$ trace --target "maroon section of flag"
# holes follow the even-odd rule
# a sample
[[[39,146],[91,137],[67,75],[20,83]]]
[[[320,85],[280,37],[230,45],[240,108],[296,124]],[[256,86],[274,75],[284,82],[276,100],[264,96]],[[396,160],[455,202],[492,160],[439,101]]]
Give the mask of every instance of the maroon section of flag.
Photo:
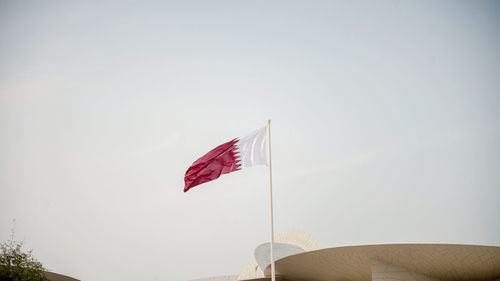
[[[229,173],[238,170],[256,165],[267,165],[267,154],[266,150],[267,130],[267,126],[255,130],[251,134],[236,138],[215,148],[194,162],[187,170],[184,179],[185,183],[184,192],[196,186],[213,180],[218,178],[223,174]]]
[[[184,178],[185,184],[184,192],[186,192],[193,187],[203,183],[211,181],[220,177],[220,175],[232,172],[240,169],[241,165],[236,152],[238,139],[235,139],[218,146],[194,162],[187,170]]]

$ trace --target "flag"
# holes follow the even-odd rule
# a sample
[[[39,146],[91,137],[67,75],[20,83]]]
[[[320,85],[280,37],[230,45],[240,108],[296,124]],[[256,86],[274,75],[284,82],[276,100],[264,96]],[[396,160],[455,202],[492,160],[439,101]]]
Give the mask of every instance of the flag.
[[[267,131],[268,127],[265,126],[245,136],[234,139],[218,146],[207,153],[193,163],[186,172],[184,179],[185,183],[184,192],[196,186],[219,178],[221,175],[256,165],[268,165],[268,160],[266,147],[267,139]]]

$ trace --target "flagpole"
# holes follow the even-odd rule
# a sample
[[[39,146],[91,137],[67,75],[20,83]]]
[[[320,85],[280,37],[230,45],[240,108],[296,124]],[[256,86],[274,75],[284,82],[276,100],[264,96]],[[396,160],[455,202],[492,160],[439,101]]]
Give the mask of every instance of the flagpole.
[[[272,183],[272,170],[271,149],[271,120],[268,120],[268,126],[269,148],[269,164],[270,186],[270,207],[271,229],[271,239],[270,248],[271,270],[271,275],[272,281],[275,281],[275,271],[274,254],[273,250],[274,238],[274,232],[273,211],[273,204]]]

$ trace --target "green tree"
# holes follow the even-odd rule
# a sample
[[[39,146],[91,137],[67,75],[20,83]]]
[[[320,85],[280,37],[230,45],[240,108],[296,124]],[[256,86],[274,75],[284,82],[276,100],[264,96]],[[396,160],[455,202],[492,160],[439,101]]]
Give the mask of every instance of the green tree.
[[[14,226],[11,232],[11,236],[9,240],[0,244],[0,280],[5,281],[50,281],[44,274],[45,269],[41,263],[36,260],[33,255],[32,250],[26,251],[26,252],[22,250],[23,242],[19,242],[14,239]]]

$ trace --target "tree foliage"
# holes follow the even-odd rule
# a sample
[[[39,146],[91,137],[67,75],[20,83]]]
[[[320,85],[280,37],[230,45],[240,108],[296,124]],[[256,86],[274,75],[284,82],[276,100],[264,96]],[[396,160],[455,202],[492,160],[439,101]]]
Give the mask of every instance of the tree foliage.
[[[32,250],[26,251],[26,252],[22,250],[23,242],[17,242],[14,238],[14,230],[12,230],[11,238],[7,241],[0,244],[0,280],[4,281],[50,281],[44,274],[45,269],[41,263],[36,260],[33,255]]]

